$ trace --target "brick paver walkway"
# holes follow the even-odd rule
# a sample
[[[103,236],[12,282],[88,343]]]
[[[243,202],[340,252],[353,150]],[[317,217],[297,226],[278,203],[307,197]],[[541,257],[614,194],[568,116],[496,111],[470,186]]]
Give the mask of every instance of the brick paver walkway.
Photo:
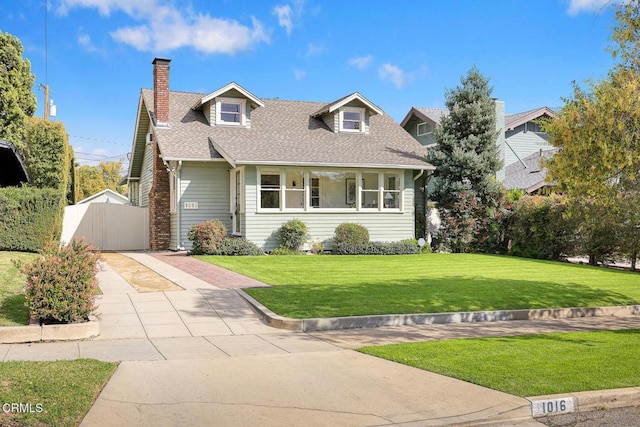
[[[158,252],[151,255],[164,262],[185,272],[217,287],[222,289],[235,288],[263,287],[267,287],[268,285],[254,279],[199,260],[195,258],[187,256],[185,252]]]

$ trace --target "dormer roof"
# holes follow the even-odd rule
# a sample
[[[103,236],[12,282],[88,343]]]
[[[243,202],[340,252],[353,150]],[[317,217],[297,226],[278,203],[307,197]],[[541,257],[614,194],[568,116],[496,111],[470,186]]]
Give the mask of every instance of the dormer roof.
[[[430,107],[412,107],[405,117],[401,123],[401,126],[404,127],[414,116],[421,120],[425,122],[430,122],[434,125],[439,125],[442,117],[448,116],[449,112],[447,109],[434,108]]]
[[[209,94],[204,96],[196,102],[192,109],[195,110],[201,109],[202,106],[208,102],[218,97],[227,96],[238,97],[238,95],[248,100],[252,108],[263,107],[264,103],[262,100],[235,82],[231,82],[225,86]]]
[[[551,109],[545,106],[543,107],[516,114],[510,115],[505,116],[505,130],[512,130],[519,126],[523,124],[541,117],[546,116],[553,118],[557,118],[557,114]]]
[[[355,92],[331,103],[325,105],[310,116],[313,117],[319,117],[325,114],[333,112],[346,105],[359,105],[368,109],[371,115],[384,114],[384,112],[379,107],[357,92]]]

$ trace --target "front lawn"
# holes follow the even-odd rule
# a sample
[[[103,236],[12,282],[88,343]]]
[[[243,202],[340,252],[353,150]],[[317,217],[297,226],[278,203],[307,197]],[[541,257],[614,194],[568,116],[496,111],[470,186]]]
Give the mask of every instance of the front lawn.
[[[500,338],[460,339],[361,348],[361,352],[519,396],[526,397],[543,395],[640,386],[640,365],[637,360],[637,350],[640,345],[640,330],[615,331],[563,333],[519,336]]]
[[[13,259],[25,262],[31,262],[36,256],[36,254],[16,252],[0,252],[0,326],[28,325],[29,321],[29,311],[25,304],[25,298],[22,292],[25,282],[25,277],[15,267],[12,262]]]
[[[201,260],[238,272],[268,284],[273,287],[248,289],[247,292],[276,313],[290,318],[304,318],[388,314],[425,313],[489,310],[628,305],[640,303],[640,274],[604,268],[502,256],[471,254],[429,254],[423,255],[380,256],[279,256],[245,257],[199,256]]]
[[[88,359],[79,360],[44,362],[0,362],[0,402],[3,406],[0,412],[0,425],[51,426],[78,426],[118,365],[117,364]],[[12,403],[23,406],[12,407]]]

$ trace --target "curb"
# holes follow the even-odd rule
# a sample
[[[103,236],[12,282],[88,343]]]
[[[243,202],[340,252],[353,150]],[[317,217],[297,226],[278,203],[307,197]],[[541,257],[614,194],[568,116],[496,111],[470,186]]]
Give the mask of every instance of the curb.
[[[520,320],[538,320],[589,317],[599,317],[640,315],[640,305],[605,307],[587,307],[517,310],[480,311],[474,312],[456,312],[424,314],[378,315],[325,318],[295,319],[280,316],[270,310],[241,289],[236,289],[237,293],[245,299],[265,322],[272,327],[294,331],[307,332],[316,332],[345,329],[370,328],[389,326],[484,322]]]
[[[37,325],[0,327],[0,344],[10,344],[36,342],[51,341],[64,341],[86,339],[98,336],[100,333],[100,322],[94,315],[91,315],[88,322],[67,324]]]
[[[529,397],[525,398],[531,403],[532,416],[535,418],[579,412],[586,412],[598,410],[628,407],[632,407],[640,405],[640,387],[625,388],[605,390],[570,393]],[[559,409],[563,401],[565,410],[552,410]]]

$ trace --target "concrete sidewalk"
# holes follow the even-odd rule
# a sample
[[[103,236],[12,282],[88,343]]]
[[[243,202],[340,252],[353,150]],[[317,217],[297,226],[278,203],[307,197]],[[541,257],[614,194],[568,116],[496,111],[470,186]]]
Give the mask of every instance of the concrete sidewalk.
[[[524,322],[515,321],[466,324],[430,325],[335,331],[312,334],[275,329],[263,324],[255,312],[234,289],[253,285],[237,274],[228,287],[221,281],[226,275],[190,258],[172,258],[172,265],[165,263],[162,256],[136,253],[127,255],[171,280],[185,290],[139,293],[106,264],[97,276],[103,293],[98,299],[98,315],[101,321],[101,335],[98,339],[72,342],[0,345],[0,360],[50,360],[86,357],[122,363],[83,421],[82,426],[136,425],[143,426],[201,425],[235,426],[274,425],[402,425],[406,426],[445,425],[541,425],[531,418],[530,403],[525,399],[347,350],[366,345],[468,336],[496,336],[547,331],[640,328],[640,316],[625,318],[586,318]],[[216,286],[204,278],[216,274]],[[200,278],[189,273],[192,268],[200,269]]]

